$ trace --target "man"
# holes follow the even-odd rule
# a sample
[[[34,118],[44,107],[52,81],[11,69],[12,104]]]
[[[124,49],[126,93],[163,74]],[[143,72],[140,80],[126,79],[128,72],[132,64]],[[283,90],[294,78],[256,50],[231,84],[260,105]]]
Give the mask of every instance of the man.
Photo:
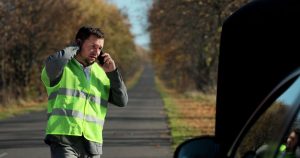
[[[102,132],[107,109],[108,102],[122,107],[126,105],[128,100],[127,91],[121,76],[116,66],[114,61],[108,53],[99,54],[104,46],[104,34],[99,28],[85,27],[81,27],[76,35],[76,39],[77,46],[70,46],[48,57],[45,64],[41,77],[47,91],[48,97],[48,118],[45,142],[50,146],[51,152],[51,157],[56,158],[67,158],[86,157],[99,158],[102,153],[102,145],[103,141]],[[95,62],[100,59],[104,60],[102,65]]]
[[[296,158],[296,150],[298,146],[299,143],[300,129],[296,128],[294,128],[290,133],[287,139],[285,144],[281,145],[280,148],[279,158]]]
[[[294,158],[299,157],[299,155],[298,151],[296,151],[298,147],[300,138],[300,129],[298,128],[293,128],[290,132],[286,140],[285,140],[284,144],[280,145],[278,156],[275,157],[280,158]],[[268,144],[263,144],[263,145],[259,147],[256,151],[256,156],[260,158],[261,157],[267,157],[268,151],[270,147]]]

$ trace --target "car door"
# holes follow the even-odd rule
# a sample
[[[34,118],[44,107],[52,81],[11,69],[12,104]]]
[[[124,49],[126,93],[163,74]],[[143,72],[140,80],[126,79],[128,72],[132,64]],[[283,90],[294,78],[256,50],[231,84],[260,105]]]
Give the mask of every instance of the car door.
[[[268,158],[279,157],[279,154],[281,154],[280,148],[286,141],[286,137],[293,127],[294,128],[300,127],[300,115],[299,111],[300,99],[300,68],[290,75],[283,81],[271,92],[257,109],[253,116],[249,120],[244,128],[235,141],[233,145],[227,155],[228,157],[237,158],[252,158],[256,157],[263,158]]]

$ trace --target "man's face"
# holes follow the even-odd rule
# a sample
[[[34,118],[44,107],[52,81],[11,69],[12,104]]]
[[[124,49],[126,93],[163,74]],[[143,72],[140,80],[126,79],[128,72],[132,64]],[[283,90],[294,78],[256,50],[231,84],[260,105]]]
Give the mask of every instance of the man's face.
[[[294,149],[295,145],[296,146],[298,138],[297,134],[294,132],[290,133],[290,134],[287,140],[287,145],[286,143],[287,148],[292,149]]]
[[[85,40],[81,47],[81,50],[78,55],[83,65],[84,64],[86,66],[93,64],[96,60],[100,53],[100,50],[103,48],[104,44],[104,39],[101,39],[95,36],[96,35],[91,35],[90,37]]]

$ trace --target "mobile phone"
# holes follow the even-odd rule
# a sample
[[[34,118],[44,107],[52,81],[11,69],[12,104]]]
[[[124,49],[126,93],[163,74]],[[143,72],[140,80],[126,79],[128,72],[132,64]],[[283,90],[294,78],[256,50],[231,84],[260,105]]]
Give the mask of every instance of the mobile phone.
[[[103,50],[100,50],[100,54],[97,59],[98,59],[100,65],[103,65],[104,63],[104,57],[101,56],[104,54]]]

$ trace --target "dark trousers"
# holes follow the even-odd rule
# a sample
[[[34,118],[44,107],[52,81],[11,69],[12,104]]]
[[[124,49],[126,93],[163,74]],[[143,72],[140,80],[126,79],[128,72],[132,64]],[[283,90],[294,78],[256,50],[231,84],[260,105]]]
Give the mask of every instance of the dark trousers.
[[[102,152],[100,147],[95,146],[95,144],[88,141],[82,136],[55,136],[51,135],[46,137],[46,143],[50,146],[51,152],[51,158],[100,158]]]

